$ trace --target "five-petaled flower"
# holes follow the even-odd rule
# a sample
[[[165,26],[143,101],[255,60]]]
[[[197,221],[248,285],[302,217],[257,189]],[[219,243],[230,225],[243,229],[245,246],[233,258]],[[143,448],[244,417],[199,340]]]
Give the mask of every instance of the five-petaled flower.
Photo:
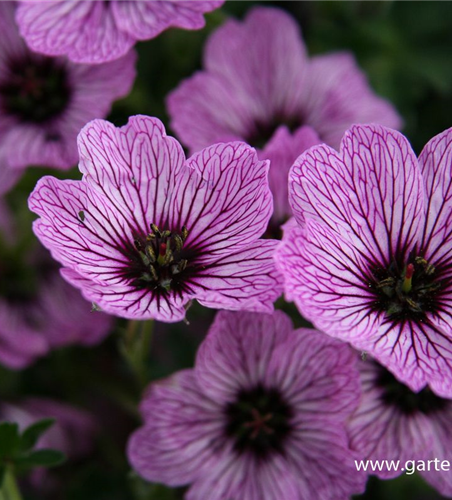
[[[137,40],[145,40],[153,38],[169,27],[177,27],[187,29],[199,29],[205,25],[203,14],[221,6],[225,0],[151,0],[129,1],[112,0],[108,1],[62,0],[43,1],[39,0],[25,0],[20,2],[17,18],[21,34],[32,50],[52,56],[59,55],[67,55],[72,61],[93,64],[114,60],[126,54]]]
[[[133,468],[145,479],[174,486],[193,483],[186,496],[186,500],[344,500],[363,490],[366,476],[355,469],[354,460],[358,456],[349,449],[345,422],[359,402],[360,394],[356,357],[348,346],[314,330],[302,329],[294,331],[290,319],[279,310],[272,314],[222,312],[218,313],[206,339],[200,347],[194,369],[181,371],[162,381],[151,384],[140,404],[145,424],[131,436],[128,446],[128,455]]]
[[[406,138],[397,132],[377,125],[356,125],[344,135],[339,153],[325,145],[316,146],[300,156],[293,166],[290,175],[290,199],[296,221],[287,224],[283,242],[276,255],[277,264],[284,275],[287,300],[294,300],[302,314],[312,321],[315,326],[328,334],[353,344],[356,348],[369,352],[413,390],[418,391],[428,383],[439,396],[452,397],[452,224],[450,199],[452,195],[452,128],[430,140],[417,160]]]
[[[193,152],[219,141],[242,140],[257,148],[260,159],[271,159],[269,182],[275,198],[275,209],[269,229],[269,234],[280,234],[279,226],[292,215],[288,202],[287,179],[290,166],[303,151],[313,145],[324,142],[336,148],[347,128],[356,123],[378,123],[395,128],[400,127],[401,121],[393,106],[372,91],[363,72],[359,69],[351,53],[334,53],[309,58],[297,22],[281,9],[258,7],[251,9],[244,22],[229,20],[209,37],[205,50],[204,69],[182,83],[167,99],[172,127],[180,138]]]
[[[452,477],[449,468],[442,469],[444,461],[450,462],[450,452],[452,445],[450,426],[452,419],[452,400],[438,397],[427,387],[417,393],[412,392],[407,386],[396,380],[392,374],[376,362],[370,359],[359,364],[361,375],[363,395],[359,407],[349,421],[348,426],[351,447],[361,453],[365,460],[380,461],[399,461],[399,469],[383,467],[382,470],[368,471],[384,479],[395,477],[408,471],[407,466],[411,468],[410,474],[414,472],[415,465],[419,467],[420,474],[446,497],[452,496]]]
[[[218,144],[205,149],[186,161],[181,146],[174,138],[166,136],[164,128],[159,120],[143,116],[131,117],[126,127],[118,128],[103,120],[96,120],[86,125],[79,136],[80,170],[84,175],[81,181],[61,181],[51,177],[41,179],[30,198],[30,209],[42,217],[34,223],[34,231],[56,260],[64,264],[63,276],[106,312],[129,318],[180,321],[185,315],[185,306],[193,298],[207,307],[270,312],[282,288],[272,257],[278,241],[258,239],[266,228],[272,209],[272,199],[267,180],[268,165],[258,160],[255,150],[244,143]]]
[[[109,111],[114,100],[129,93],[135,77],[135,53],[132,51],[117,61],[96,66],[73,64],[65,58],[51,58],[37,54],[28,49],[20,35],[14,20],[15,2],[0,2],[0,105],[0,157],[1,179],[0,192],[5,192],[26,167],[35,165],[69,170],[77,161],[76,137],[81,128],[90,120],[104,117]]]

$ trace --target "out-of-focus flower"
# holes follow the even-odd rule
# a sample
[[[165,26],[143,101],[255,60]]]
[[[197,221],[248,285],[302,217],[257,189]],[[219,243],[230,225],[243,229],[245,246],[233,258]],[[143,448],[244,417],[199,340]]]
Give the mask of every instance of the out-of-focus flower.
[[[137,116],[131,118],[126,126],[118,129],[106,121],[96,120],[87,125],[79,135],[80,169],[84,175],[82,181],[61,181],[48,176],[40,180],[29,200],[30,209],[41,216],[34,224],[34,231],[53,256],[65,266],[62,272],[67,280],[82,290],[84,296],[108,312],[127,318],[146,319],[152,318],[170,322],[184,319],[186,304],[193,298],[208,307],[272,312],[274,300],[281,294],[280,278],[271,259],[278,241],[258,239],[265,230],[272,211],[272,199],[267,180],[268,165],[258,160],[254,149],[243,143],[218,144],[205,149],[186,161],[180,143],[166,135],[162,123],[155,118]]]
[[[413,473],[419,461],[432,461],[426,470],[418,472],[444,496],[452,496],[452,477],[449,471],[441,470],[441,463],[445,460],[449,461],[452,444],[450,429],[452,418],[452,400],[438,397],[427,387],[417,393],[412,392],[407,386],[397,381],[390,372],[374,361],[369,360],[360,364],[363,394],[360,405],[348,424],[352,448],[360,452],[366,460],[381,461],[401,461],[398,470],[386,468],[372,472],[383,479],[395,477],[408,471],[406,462],[412,470],[407,472]]]
[[[131,52],[115,62],[94,66],[74,64],[62,58],[51,58],[39,55],[29,50],[20,36],[14,20],[15,2],[0,2],[0,103],[0,169],[8,169],[0,178],[17,177],[18,174],[10,169],[23,169],[32,165],[37,165],[63,169],[71,168],[77,161],[76,137],[83,125],[94,118],[102,118],[107,114],[114,100],[125,95],[129,92],[135,76],[135,53]],[[5,186],[3,182],[0,191],[4,193],[9,186]]]
[[[224,500],[228,499],[253,500],[346,500],[353,493],[362,491],[365,479],[354,465],[355,454],[349,449],[344,421],[355,409],[360,398],[359,381],[354,355],[348,347],[314,330],[302,329],[294,331],[290,320],[283,312],[277,311],[272,315],[243,313],[220,312],[198,353],[195,369],[180,371],[169,378],[150,385],[141,406],[145,424],[131,436],[128,446],[128,455],[133,468],[147,480],[175,486],[193,483],[186,496],[187,500]]]
[[[91,415],[82,410],[54,400],[42,398],[29,398],[16,403],[2,402],[0,406],[0,420],[18,423],[20,429],[23,430],[42,419],[52,418],[56,420],[55,424],[39,439],[36,445],[36,449],[52,449],[60,451],[70,460],[78,460],[90,453],[93,448],[95,436],[98,430],[98,426]],[[48,470],[37,468],[32,471],[28,478],[31,485],[41,491],[52,492],[58,486],[56,480]]]
[[[350,53],[336,53],[308,58],[298,25],[289,15],[278,9],[257,7],[251,10],[244,22],[229,20],[210,37],[205,50],[204,59],[205,70],[197,73],[169,95],[168,104],[172,127],[183,142],[193,151],[221,141],[242,140],[260,149],[259,157],[272,159],[270,185],[277,201],[272,224],[278,226],[290,215],[286,189],[288,171],[296,157],[311,145],[324,142],[336,147],[346,129],[353,124],[374,122],[396,128],[402,124],[399,116],[390,104],[373,93],[366,79]]]
[[[7,253],[2,249],[0,256],[0,363],[12,369],[22,369],[33,363],[36,359],[47,354],[50,350],[69,345],[78,344],[89,346],[97,343],[104,339],[112,328],[112,318],[101,312],[91,312],[91,304],[84,299],[79,292],[66,282],[60,275],[58,267],[43,248],[34,248],[32,252],[27,251],[28,259],[23,263],[13,246]]]
[[[107,2],[70,0],[58,1],[29,0],[20,2],[17,18],[21,33],[32,50],[53,56],[58,55],[67,55],[72,61],[92,64],[114,60],[126,54],[136,41],[151,39],[170,27],[177,27],[192,30],[202,28],[205,23],[203,14],[221,6],[225,0],[206,1],[198,0],[189,1],[157,0],[123,1],[113,0]]]
[[[301,313],[322,331],[353,344],[356,348],[370,353],[414,391],[418,391],[428,383],[439,396],[452,397],[452,269],[451,265],[452,235],[451,202],[452,128],[440,134],[426,145],[418,161],[407,139],[397,132],[377,125],[353,126],[345,135],[339,153],[325,145],[315,146],[298,158],[290,173],[289,188],[291,205],[298,223],[288,223],[281,246],[276,255],[277,264],[284,275],[287,300],[294,300]]]

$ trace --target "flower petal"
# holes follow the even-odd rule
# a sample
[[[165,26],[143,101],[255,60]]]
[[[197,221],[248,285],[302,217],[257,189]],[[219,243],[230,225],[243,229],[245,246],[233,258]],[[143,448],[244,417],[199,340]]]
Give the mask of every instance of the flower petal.
[[[403,261],[416,242],[423,223],[423,185],[416,158],[406,138],[397,132],[375,125],[357,126],[351,128],[344,136],[339,154],[325,145],[315,146],[298,158],[291,170],[289,184],[290,200],[296,219],[302,224],[306,218],[320,221],[358,246],[360,240],[368,253],[375,262],[387,267],[392,263],[395,255]]]
[[[293,327],[291,320],[282,311],[276,311],[271,315],[247,313],[234,313],[222,311],[217,314],[207,337],[198,351],[195,370],[197,378],[202,389],[212,399],[219,402],[227,402],[235,399],[237,392],[241,389],[252,388],[256,385],[266,380],[270,361],[277,346],[287,340],[292,333]]]
[[[195,75],[170,94],[167,102],[172,120],[171,125],[183,142],[194,151],[216,142],[248,138],[259,123],[273,123],[276,116],[284,117],[299,113],[300,96],[303,91],[303,76],[306,64],[305,48],[295,21],[281,9],[257,8],[251,10],[244,22],[230,20],[212,34],[207,43],[205,54],[205,66],[207,71]]]
[[[127,447],[129,460],[138,473],[149,481],[162,482],[172,486],[182,485],[193,481],[201,471],[211,468],[215,451],[215,443],[221,446],[222,426],[221,409],[200,391],[192,370],[184,370],[163,381],[152,384],[148,389],[141,407],[145,421],[144,425],[131,436]]]
[[[348,430],[350,438],[350,446],[361,454],[364,459],[383,462],[400,460],[402,468],[408,460],[424,460],[431,450],[433,434],[430,419],[425,415],[419,412],[409,415],[405,415],[398,409],[385,403],[383,397],[383,389],[376,385],[377,369],[378,365],[370,360],[360,363],[360,367],[363,393],[359,408],[348,421]],[[403,471],[383,467],[382,470],[368,471],[383,479],[398,477]]]
[[[100,307],[103,311],[123,318],[144,320],[153,319],[166,322],[177,322],[183,320],[186,311],[184,305],[191,299],[188,294],[181,296],[171,292],[167,293],[161,290],[151,290],[147,289],[139,290],[126,284],[97,282],[87,278],[72,269],[63,268],[60,273],[67,281],[80,290],[85,298]]]
[[[375,325],[379,323],[376,315],[369,310],[375,297],[370,293],[366,279],[367,264],[357,250],[346,240],[323,224],[308,221],[303,229],[299,228],[293,220],[285,225],[283,239],[275,254],[276,265],[284,276],[286,300],[295,302],[302,315],[314,323],[316,327],[332,336],[351,342],[362,337],[366,337],[375,331]]]
[[[112,210],[107,201],[87,186],[78,181],[62,181],[48,176],[41,178],[29,199],[29,208],[42,217],[34,222],[34,230],[41,241],[51,252],[53,257],[64,265],[72,266],[90,279],[101,281],[113,280],[112,284],[121,281],[117,272],[129,263],[124,250],[133,239],[132,232],[127,223],[119,218],[118,214]]]
[[[299,155],[311,147],[321,142],[316,132],[310,126],[303,126],[296,130],[292,135],[284,125],[278,129],[262,151],[258,152],[259,159],[270,159],[269,184],[273,195],[274,205],[274,210],[272,219],[276,224],[280,224],[289,218],[292,214],[288,199],[288,177],[290,168]]]
[[[268,162],[259,161],[254,149],[243,143],[216,144],[205,149],[188,159],[182,172],[177,178],[169,211],[170,225],[172,229],[187,226],[188,237],[183,247],[203,255],[203,261],[207,262],[209,256],[229,255],[232,247],[236,250],[244,249],[255,241],[266,229],[272,210],[272,197],[268,185]]]
[[[192,293],[200,303],[208,307],[232,310],[244,310],[269,313],[273,311],[273,303],[282,294],[282,280],[276,269],[272,258],[278,242],[271,240],[258,240],[252,246],[239,251],[233,251],[227,256],[222,257],[211,263],[201,267],[189,284]]]
[[[133,39],[144,40],[153,38],[169,27],[178,27],[188,29],[198,29],[204,27],[205,23],[203,13],[211,11],[221,6],[225,0],[205,1],[167,1],[154,1],[126,2],[116,1],[112,3],[112,7],[115,18],[115,22],[120,30],[130,35]]]
[[[91,186],[110,202],[113,207],[128,221],[139,235],[148,235],[151,222],[163,229],[168,217],[168,212],[175,202],[173,188],[185,158],[181,146],[174,138],[166,136],[163,124],[157,119],[144,116],[135,116],[130,118],[126,126],[119,128],[104,120],[94,120],[83,128],[78,138],[80,161],[80,170],[84,174],[83,181]]]
[[[344,131],[353,124],[364,123],[376,123],[399,130],[402,125],[402,120],[391,104],[387,101],[377,96],[371,89],[364,73],[358,66],[352,54],[344,52],[321,55],[312,58],[306,71],[307,76],[303,96],[303,109],[306,116],[305,120],[317,131],[324,142],[335,148],[339,148]]]
[[[356,365],[356,354],[345,344],[334,339],[316,330],[303,328],[294,331],[286,341],[276,346],[267,370],[267,380],[280,388],[292,405],[296,406],[298,415],[296,420],[305,421],[309,419],[319,420],[326,420],[333,418],[336,424],[342,419],[347,418],[358,405],[360,394],[359,374]]]
[[[419,162],[426,188],[425,214],[426,218],[425,225],[423,229],[422,247],[425,259],[433,263],[437,267],[449,268],[452,261],[452,213],[450,209],[452,198],[452,128],[436,136],[427,143],[420,155]]]
[[[95,64],[116,59],[127,53],[134,43],[134,38],[128,34],[118,30],[112,11],[106,2],[66,1],[21,1],[17,13],[17,21],[22,35],[32,50],[53,56],[58,55],[67,55],[73,62]]]

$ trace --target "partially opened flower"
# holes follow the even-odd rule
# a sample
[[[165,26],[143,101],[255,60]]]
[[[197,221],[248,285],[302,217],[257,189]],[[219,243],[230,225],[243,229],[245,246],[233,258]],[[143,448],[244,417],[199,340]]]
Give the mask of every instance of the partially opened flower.
[[[278,265],[285,277],[286,297],[295,302],[303,315],[328,334],[351,343],[357,348],[369,352],[413,390],[418,391],[428,383],[439,396],[452,397],[452,318],[451,215],[452,128],[440,134],[426,145],[418,160],[405,137],[390,129],[375,125],[353,126],[345,135],[339,153],[325,145],[315,146],[298,158],[291,170],[289,191],[291,203],[297,222],[288,224],[283,243],[276,256]]]
[[[452,420],[452,400],[438,397],[427,387],[417,393],[412,392],[408,387],[395,379],[393,375],[376,362],[369,360],[360,364],[363,394],[360,406],[350,420],[348,425],[352,447],[361,453],[366,460],[378,461],[382,464],[392,460],[399,463],[399,469],[383,467],[372,472],[368,467],[368,471],[384,479],[395,477],[406,472],[411,474],[420,461],[427,465],[423,471],[420,465],[420,474],[442,494],[448,497],[452,496],[452,476],[449,471],[441,469],[443,460],[449,461],[452,442],[450,427]]]
[[[186,496],[186,500],[344,500],[363,490],[365,478],[354,466],[355,454],[349,449],[344,422],[356,407],[360,397],[358,373],[353,352],[346,346],[317,331],[305,329],[294,331],[290,319],[282,312],[276,311],[273,315],[246,313],[219,312],[198,353],[195,369],[181,371],[165,380],[150,385],[141,404],[145,424],[131,436],[128,446],[128,455],[133,468],[145,479],[174,486],[192,484]]]
[[[27,247],[27,254],[25,258],[13,244],[7,251],[3,247],[0,253],[0,363],[12,369],[23,369],[54,349],[74,344],[90,346],[98,343],[108,335],[112,326],[112,318],[103,313],[91,311],[92,305],[81,296],[80,292],[67,283],[60,275],[58,266],[41,246]]]
[[[186,160],[180,144],[166,134],[160,120],[143,116],[131,117],[127,126],[118,129],[108,122],[97,120],[87,125],[79,135],[80,169],[84,175],[82,181],[62,181],[49,177],[41,179],[30,198],[30,209],[42,217],[34,223],[34,231],[43,243],[65,267],[62,272],[66,279],[82,290],[84,295],[108,312],[124,317],[142,319],[154,318],[165,321],[180,321],[185,315],[185,307],[191,299],[197,299],[201,304],[215,308],[272,311],[273,302],[281,293],[280,279],[271,258],[277,241],[258,239],[265,229],[272,210],[272,199],[267,180],[268,165],[258,160],[254,149],[243,143],[217,144]]]
[[[135,54],[131,52],[115,62],[96,66],[74,64],[62,58],[51,58],[39,55],[29,50],[20,36],[14,20],[15,2],[0,2],[0,30],[2,34],[0,38],[0,169],[6,169],[13,178],[18,175],[10,169],[22,169],[34,165],[65,169],[73,167],[77,160],[76,138],[81,127],[93,118],[102,118],[107,114],[114,100],[125,95],[129,92],[135,76]],[[2,184],[0,191],[6,191]],[[1,174],[2,179],[9,176]]]
[[[202,28],[205,23],[203,14],[221,6],[225,0],[152,0],[124,1],[112,0],[108,2],[100,1],[70,0],[28,0],[20,2],[17,18],[21,33],[32,50],[53,56],[58,55],[66,55],[74,62],[91,63],[100,63],[114,60],[126,54],[136,41],[154,38],[169,27],[177,27],[192,30]]]
[[[212,35],[207,43],[204,56],[204,69],[185,81],[170,94],[167,102],[172,127],[185,145],[194,151],[220,141],[242,140],[260,149],[260,158],[271,158],[270,186],[276,198],[284,200],[288,171],[296,157],[313,144],[324,142],[336,147],[346,129],[354,123],[374,122],[397,128],[401,125],[401,120],[392,106],[372,91],[365,76],[357,66],[351,53],[335,53],[309,58],[296,21],[280,9],[258,7],[251,10],[244,21],[229,20]],[[281,224],[290,214],[290,208],[285,197],[284,211],[278,204],[272,224]]]

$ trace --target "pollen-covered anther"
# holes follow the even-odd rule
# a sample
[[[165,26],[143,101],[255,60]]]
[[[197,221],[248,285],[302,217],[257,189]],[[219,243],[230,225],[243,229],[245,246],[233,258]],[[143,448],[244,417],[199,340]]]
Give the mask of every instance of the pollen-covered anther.
[[[398,271],[399,268],[395,262],[384,272],[379,271],[380,280],[374,285],[374,289],[378,297],[376,304],[379,309],[385,311],[387,315],[393,319],[399,318],[406,318],[413,314],[418,315],[430,311],[434,308],[436,294],[441,289],[441,282],[436,279],[436,270],[434,266],[426,261],[423,257],[416,257],[404,267],[402,272]]]
[[[161,287],[168,291],[171,287],[174,275],[179,275],[188,267],[188,260],[182,258],[182,253],[185,241],[188,236],[188,229],[184,226],[180,232],[173,232],[169,230],[160,230],[156,224],[152,223],[150,225],[151,232],[143,240],[137,237],[134,242],[135,247],[138,251],[141,261],[145,268],[144,272],[133,283],[140,286],[151,284],[156,288]]]

